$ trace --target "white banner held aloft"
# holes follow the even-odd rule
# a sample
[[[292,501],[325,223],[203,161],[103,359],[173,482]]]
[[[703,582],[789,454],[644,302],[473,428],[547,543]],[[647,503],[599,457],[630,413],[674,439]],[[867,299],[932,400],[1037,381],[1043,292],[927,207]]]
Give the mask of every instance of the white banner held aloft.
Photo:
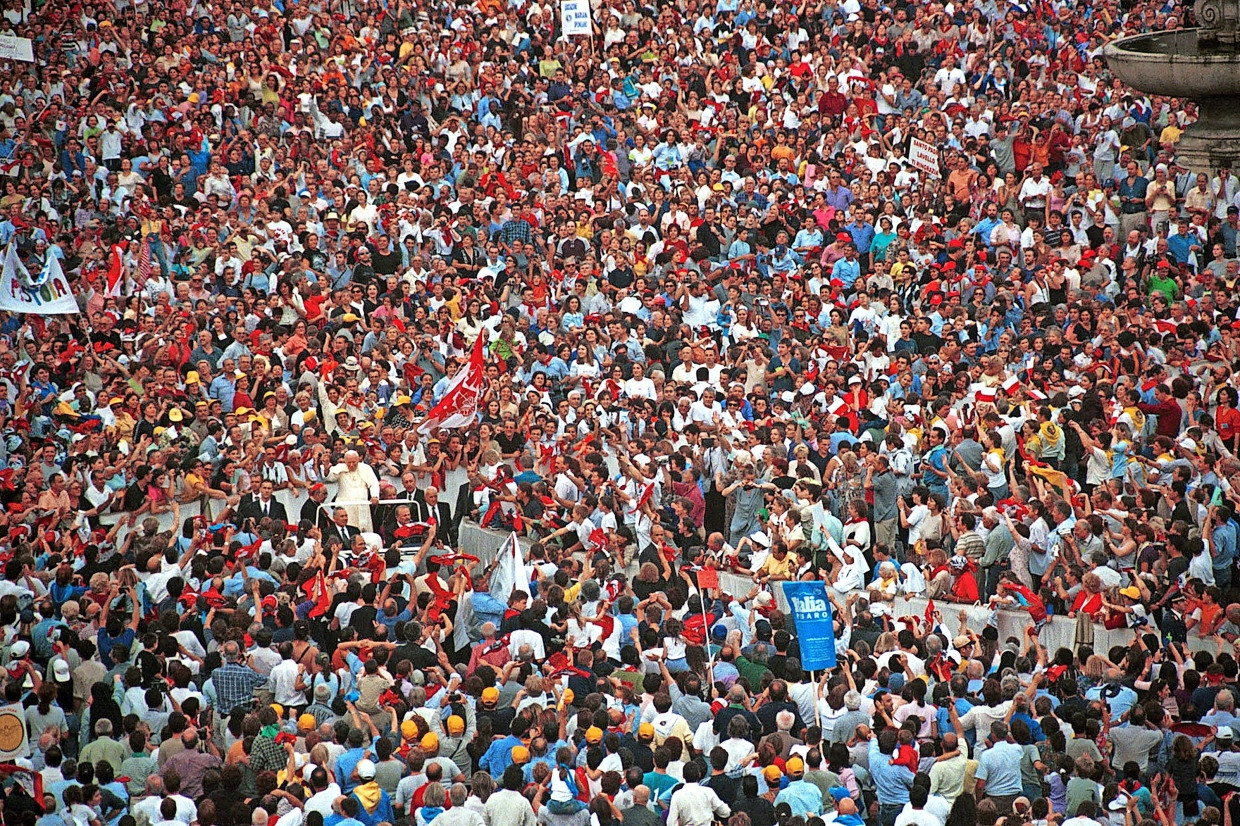
[[[490,592],[494,598],[506,603],[514,590],[529,592],[530,584],[526,570],[523,550],[519,542],[517,534],[513,532],[500,548],[496,555],[497,561],[495,570],[490,581]]]
[[[564,36],[580,35],[591,36],[593,32],[591,21],[591,11],[589,0],[561,0],[561,29]]]
[[[14,60],[26,62],[34,62],[32,39],[10,35],[0,35],[0,60]]]
[[[72,291],[56,257],[50,256],[37,287],[29,287],[29,273],[18,257],[14,245],[10,243],[5,253],[2,273],[0,277],[0,309],[15,312],[21,312],[39,315],[75,314],[80,311]]]
[[[941,178],[938,152],[932,144],[912,137],[910,141],[910,150],[909,159],[912,166],[918,170],[933,178]]]

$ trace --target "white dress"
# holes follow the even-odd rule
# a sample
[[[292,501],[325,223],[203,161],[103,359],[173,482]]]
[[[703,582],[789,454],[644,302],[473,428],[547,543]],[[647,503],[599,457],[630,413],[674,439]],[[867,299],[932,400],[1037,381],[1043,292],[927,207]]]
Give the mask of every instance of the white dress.
[[[338,482],[336,501],[351,503],[367,503],[343,505],[348,514],[349,524],[364,532],[372,531],[369,500],[379,496],[379,481],[373,470],[369,465],[359,462],[356,470],[350,471],[345,463],[341,463],[333,466],[329,471],[328,480]]]

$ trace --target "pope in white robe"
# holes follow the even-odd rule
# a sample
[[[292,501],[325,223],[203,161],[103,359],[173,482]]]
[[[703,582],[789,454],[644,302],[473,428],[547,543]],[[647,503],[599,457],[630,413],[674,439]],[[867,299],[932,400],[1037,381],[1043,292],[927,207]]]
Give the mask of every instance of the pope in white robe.
[[[369,503],[377,500],[379,496],[379,480],[371,467],[361,461],[357,451],[350,450],[345,453],[343,463],[337,464],[330,469],[327,480],[338,483],[336,501],[343,503],[351,503],[342,505],[348,514],[349,524],[358,528],[363,532],[372,532],[372,526]]]

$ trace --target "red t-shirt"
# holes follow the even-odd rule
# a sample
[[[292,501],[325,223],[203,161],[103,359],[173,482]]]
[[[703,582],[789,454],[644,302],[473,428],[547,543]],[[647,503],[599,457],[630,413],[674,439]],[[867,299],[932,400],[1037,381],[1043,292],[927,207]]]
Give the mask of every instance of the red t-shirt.
[[[1226,408],[1217,411],[1215,424],[1219,435],[1222,440],[1226,442],[1233,440],[1240,431],[1240,411],[1235,408]]]

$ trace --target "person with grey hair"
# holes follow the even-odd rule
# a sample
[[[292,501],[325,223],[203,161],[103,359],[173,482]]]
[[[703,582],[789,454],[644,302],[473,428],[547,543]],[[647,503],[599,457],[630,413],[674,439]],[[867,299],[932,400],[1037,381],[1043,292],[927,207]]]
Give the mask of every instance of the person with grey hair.
[[[304,713],[309,714],[315,718],[316,729],[332,723],[338,718],[330,704],[332,699],[332,689],[330,685],[319,683],[314,689],[311,703],[307,706]]]
[[[451,785],[447,792],[447,799],[452,804],[450,808],[435,816],[435,826],[484,826],[484,820],[479,812],[465,805],[470,793],[465,784],[457,782]]]
[[[764,736],[758,746],[769,742],[774,746],[780,759],[787,760],[791,755],[793,748],[803,746],[805,742],[791,734],[797,718],[795,713],[786,709],[776,713],[775,718],[776,730]]]
[[[726,732],[729,738],[734,738],[738,736],[747,737],[750,741],[755,742],[760,738],[762,731],[762,724],[752,710],[746,690],[741,684],[734,684],[729,690],[727,698],[728,706],[720,710],[715,717],[713,728],[716,737],[721,737]],[[741,718],[749,730],[749,735],[736,735],[732,725],[734,718]]]
[[[94,722],[94,739],[82,749],[79,758],[79,762],[97,763],[103,761],[108,762],[114,770],[119,770],[120,766],[129,755],[127,744],[113,738],[113,727],[111,719],[103,718]]]
[[[846,692],[844,696],[844,702],[845,712],[835,720],[834,724],[829,733],[831,743],[847,743],[854,737],[858,724],[869,724],[871,720],[870,714],[862,710],[864,697],[854,689]],[[826,710],[826,697],[819,701]]]
[[[472,675],[479,666],[483,664],[489,665],[498,672],[502,673],[503,669],[513,659],[510,650],[503,640],[497,639],[498,628],[496,623],[487,621],[480,625],[481,640],[473,645],[465,672],[467,676]]]
[[[132,805],[130,812],[139,826],[149,826],[162,820],[160,813],[160,806],[165,798],[163,778],[157,774],[149,774],[145,780],[145,795]]]
[[[1023,747],[1010,739],[1010,729],[1004,721],[998,720],[990,724],[990,737],[984,742],[979,742],[976,748],[978,763],[975,776],[977,793],[992,801],[999,813],[1005,815],[1011,813],[1013,801],[1022,794],[1021,775],[1021,762],[1024,752]]]

